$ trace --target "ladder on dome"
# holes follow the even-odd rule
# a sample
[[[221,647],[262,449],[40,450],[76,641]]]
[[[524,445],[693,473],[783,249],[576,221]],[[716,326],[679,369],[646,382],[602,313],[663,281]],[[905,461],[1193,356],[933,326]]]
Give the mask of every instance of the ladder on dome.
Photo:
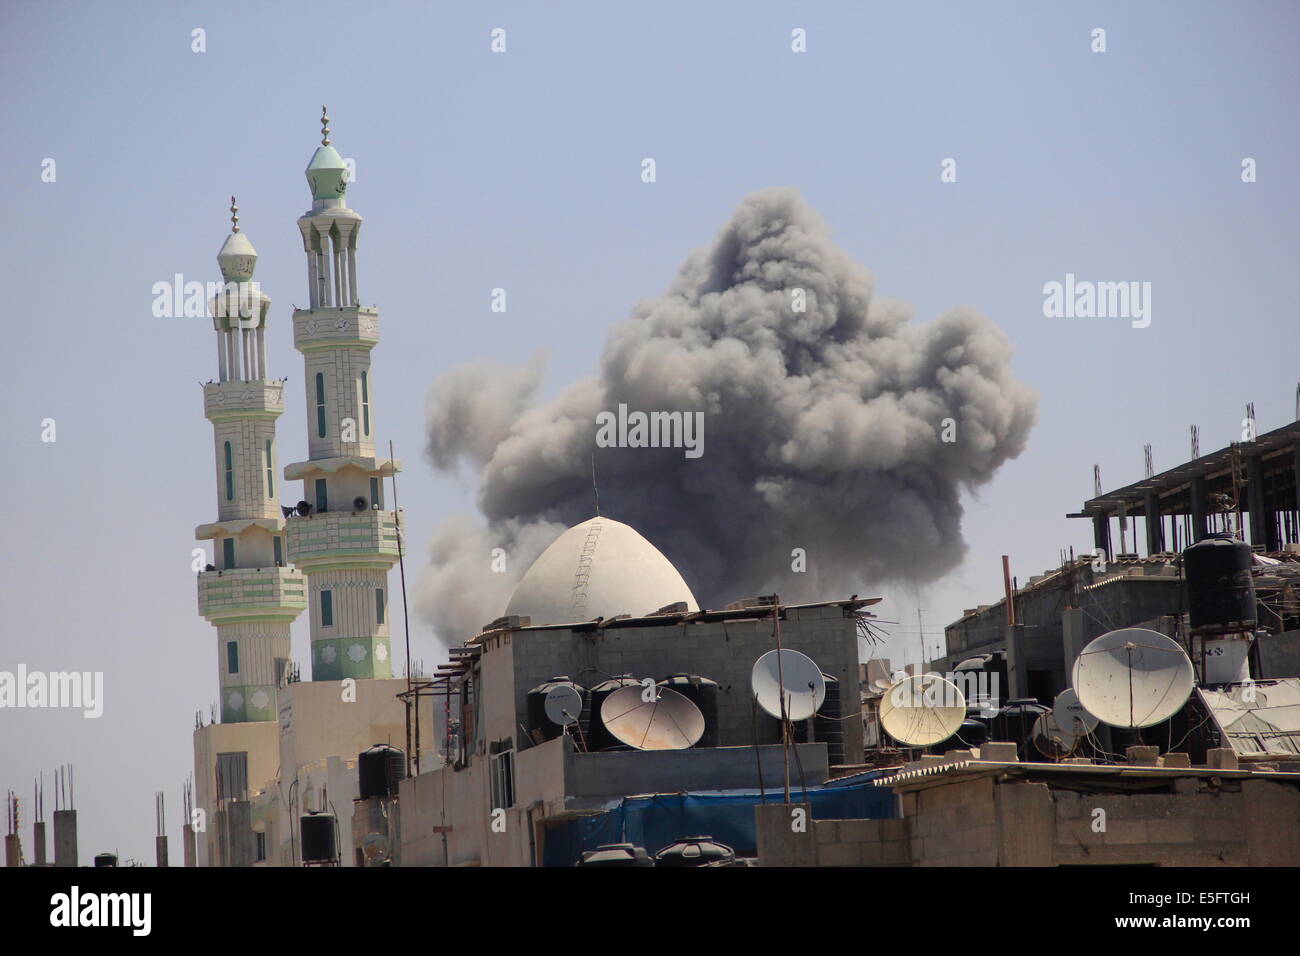
[[[590,528],[579,559],[573,587],[572,609],[576,611],[581,611],[585,609],[587,602],[587,587],[597,542],[601,528],[600,522],[593,522]]]

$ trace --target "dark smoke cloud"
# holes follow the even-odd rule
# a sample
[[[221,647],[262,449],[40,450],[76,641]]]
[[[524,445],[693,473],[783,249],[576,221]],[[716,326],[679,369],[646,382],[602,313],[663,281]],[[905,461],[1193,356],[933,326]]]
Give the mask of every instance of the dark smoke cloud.
[[[630,318],[611,327],[598,371],[539,404],[540,359],[524,370],[488,364],[462,366],[443,377],[430,391],[428,454],[441,470],[468,464],[479,475],[479,507],[486,522],[456,516],[437,532],[417,604],[444,640],[460,640],[502,612],[516,579],[559,531],[592,516],[591,455],[595,453],[602,513],[636,527],[677,565],[703,606],[716,607],[741,597],[775,591],[788,601],[827,599],[875,591],[888,580],[932,581],[958,565],[964,554],[959,491],[988,481],[1003,462],[1021,453],[1036,416],[1037,394],[1011,375],[1011,346],[997,325],[970,307],[958,307],[927,324],[913,324],[909,305],[873,297],[873,275],[835,246],[825,223],[793,189],[770,189],[747,196],[711,246],[690,254],[666,294],[637,304]],[[595,448],[596,415],[622,403],[631,410],[705,412],[704,456],[690,461],[680,449]],[[490,551],[498,546],[507,552],[507,574],[490,573]],[[792,312],[792,289],[806,289],[806,313]],[[806,573],[790,570],[795,547],[807,551]],[[956,422],[956,442],[940,440],[945,418]]]

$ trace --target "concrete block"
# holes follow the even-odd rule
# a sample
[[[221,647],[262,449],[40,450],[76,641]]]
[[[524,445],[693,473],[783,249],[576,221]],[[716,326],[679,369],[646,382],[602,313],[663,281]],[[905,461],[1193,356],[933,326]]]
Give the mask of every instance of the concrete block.
[[[910,850],[910,841],[890,841],[882,844],[882,865],[910,865],[911,861]]]
[[[861,858],[860,845],[856,843],[836,843],[817,846],[817,861],[819,866],[861,866]]]
[[[1180,795],[1194,795],[1198,792],[1200,785],[1199,779],[1194,777],[1185,777],[1181,778],[1177,778],[1173,781],[1175,794]]]
[[[1189,817],[1157,820],[1149,820],[1146,824],[1149,842],[1153,844],[1182,843],[1191,843],[1195,842],[1194,825],[1194,820]]]
[[[866,819],[862,820],[846,820],[838,821],[836,826],[838,839],[843,842],[855,842],[880,841],[882,832],[881,821]]]
[[[1126,761],[1130,764],[1140,766],[1158,766],[1159,748],[1153,745],[1134,745],[1126,748]]]
[[[1236,752],[1229,748],[1215,748],[1207,750],[1206,757],[1206,766],[1212,769],[1231,770],[1238,769],[1239,763]]]
[[[1192,819],[1194,839],[1199,845],[1214,842],[1234,842],[1243,840],[1245,835],[1244,828],[1239,820],[1235,820],[1200,817]]]
[[[906,819],[895,818],[880,820],[882,836],[884,840],[889,841],[907,840],[909,836],[909,824]]]
[[[878,866],[883,864],[884,860],[884,844],[878,841],[873,842],[866,842],[859,844],[860,860],[860,865],[867,866]]]
[[[1191,768],[1190,755],[1186,753],[1168,753],[1161,758],[1160,765],[1167,768]]]
[[[1148,822],[1141,820],[1108,819],[1105,830],[1102,836],[1104,844],[1137,844],[1150,842],[1148,835]]]
[[[1006,762],[1018,762],[1017,745],[1012,742],[990,742],[983,744],[979,749],[979,759],[983,761]]]

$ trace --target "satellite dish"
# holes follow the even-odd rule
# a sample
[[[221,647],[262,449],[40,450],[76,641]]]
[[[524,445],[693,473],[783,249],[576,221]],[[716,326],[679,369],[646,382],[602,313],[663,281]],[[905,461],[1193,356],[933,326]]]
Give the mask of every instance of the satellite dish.
[[[751,687],[759,705],[766,713],[779,719],[782,715],[780,690],[783,683],[786,699],[784,716],[793,721],[805,720],[816,713],[825,700],[825,680],[819,667],[811,658],[797,651],[784,649],[769,651],[758,658],[752,670]]]
[[[893,686],[894,682],[893,680],[886,678],[880,678],[873,682],[872,687],[877,690],[882,692],[886,691]]]
[[[1142,628],[1123,628],[1100,636],[1086,646],[1074,664],[1071,683],[1081,706],[1101,721],[1114,726],[1136,729],[1160,723],[1177,713],[1186,702],[1194,688],[1194,671],[1190,659],[1176,642],[1160,633]]]
[[[1097,718],[1087,711],[1079,701],[1078,696],[1072,688],[1068,688],[1057,695],[1053,704],[1053,716],[1059,729],[1076,737],[1087,736],[1095,730],[1099,722]]]
[[[926,746],[947,740],[957,732],[966,716],[966,700],[960,689],[953,683],[936,675],[924,674],[909,677],[899,682],[885,694],[880,703],[880,723],[895,740],[916,746]]]
[[[1050,758],[1062,758],[1074,752],[1079,740],[1079,735],[1061,729],[1054,713],[1040,714],[1035,722],[1031,734],[1032,741],[1041,754]]]
[[[600,717],[607,731],[621,742],[640,750],[679,750],[691,748],[702,737],[705,727],[704,717],[698,707],[682,694],[664,687],[636,685],[621,688],[608,695],[601,705]],[[643,696],[647,691],[655,696],[648,703]]]
[[[577,722],[583,709],[583,699],[581,694],[575,687],[561,684],[551,688],[547,693],[543,703],[546,716],[554,725],[567,726]]]

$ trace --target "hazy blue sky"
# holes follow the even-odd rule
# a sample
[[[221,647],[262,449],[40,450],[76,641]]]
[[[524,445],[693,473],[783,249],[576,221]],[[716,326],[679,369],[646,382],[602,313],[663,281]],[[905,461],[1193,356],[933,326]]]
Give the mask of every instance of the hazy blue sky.
[[[3,203],[0,249],[9,330],[1,379],[4,517],[1,668],[104,671],[105,713],[0,711],[0,787],[28,795],[37,770],[75,763],[83,861],[104,848],[151,860],[154,790],[165,789],[177,856],[180,783],[191,770],[193,713],[216,699],[215,630],[196,614],[193,526],[215,518],[211,432],[197,385],[217,374],[209,320],[152,318],[150,286],[175,274],[214,280],[232,191],[260,258],[257,277],[273,300],[269,370],[290,380],[279,432],[282,463],[306,457],[301,357],[292,347],[289,308],[308,297],[297,217],[310,205],[303,170],[319,140],[319,106],[328,102],[336,147],[359,164],[348,202],[367,219],[358,260],[360,297],[381,309],[384,339],[374,356],[373,393],[380,441],[392,438],[407,467],[399,486],[417,575],[433,528],[448,512],[473,506],[473,479],[436,475],[423,456],[425,391],[451,365],[479,357],[521,362],[547,349],[547,395],[595,367],[608,325],[666,287],[688,251],[707,242],[749,191],[795,185],[829,222],[840,245],[875,272],[878,293],[914,302],[919,322],[966,303],[996,320],[1016,346],[1015,373],[1043,396],[1027,451],[967,503],[968,561],[918,597],[932,644],[961,608],[997,599],[1002,552],[1022,580],[1056,563],[1060,549],[1091,547],[1091,526],[1063,517],[1091,494],[1094,461],[1109,488],[1141,477],[1143,443],[1152,442],[1158,469],[1187,457],[1189,423],[1200,423],[1205,451],[1235,439],[1246,401],[1255,401],[1262,431],[1293,418],[1300,249],[1296,103],[1300,7],[1294,3],[711,3],[707,4],[5,3],[0,7]],[[1151,281],[1152,325],[1136,330],[1124,319],[1044,319],[1042,286],[1070,272],[1083,279]],[[881,615],[915,624],[918,594],[889,588]],[[440,644],[413,620],[415,655],[433,664]],[[489,311],[491,289],[508,288],[509,312]],[[507,29],[507,54],[489,52],[491,28]],[[657,159],[658,182],[640,182],[642,157]],[[305,657],[306,615],[295,624],[295,656]],[[944,157],[957,159],[958,182],[939,182]],[[807,54],[789,50],[794,27],[807,30]],[[1258,161],[1258,182],[1241,182],[1242,158]],[[40,422],[56,419],[58,442],[42,444]],[[1089,50],[1094,27],[1106,28],[1106,53]],[[191,52],[193,28],[206,29],[207,53]],[[57,182],[41,182],[43,158],[57,160]]]

